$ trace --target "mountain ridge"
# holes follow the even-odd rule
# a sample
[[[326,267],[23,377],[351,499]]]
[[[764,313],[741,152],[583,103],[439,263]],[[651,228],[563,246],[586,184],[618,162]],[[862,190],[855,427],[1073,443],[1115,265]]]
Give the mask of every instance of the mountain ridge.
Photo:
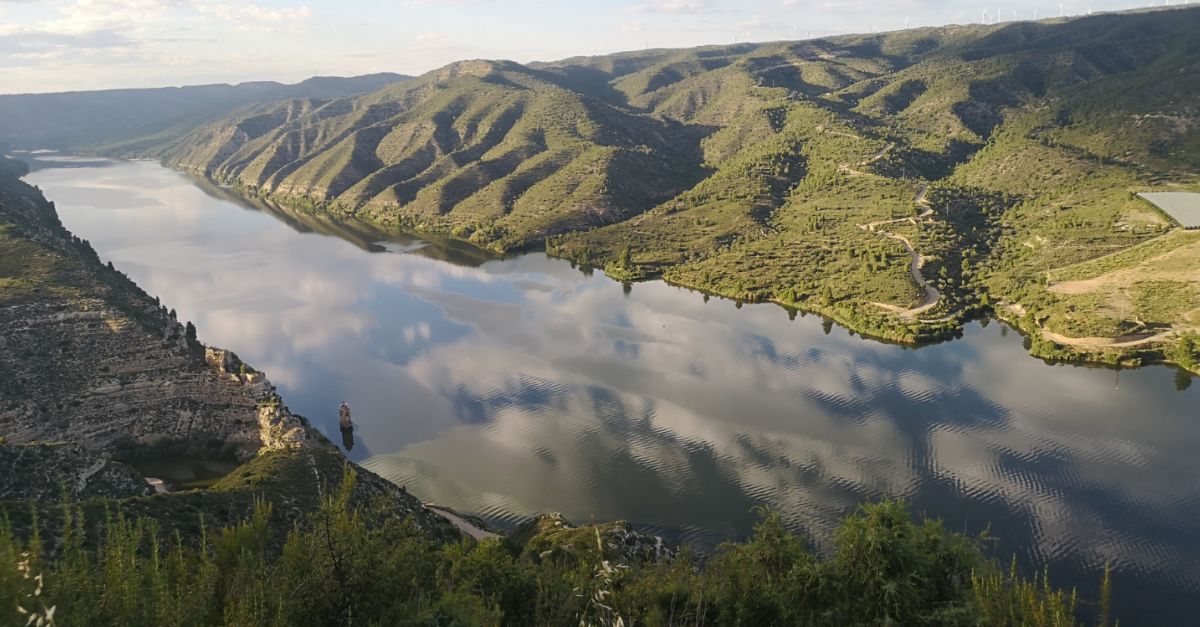
[[[1052,284],[1049,273],[1157,238],[1173,228],[1170,219],[1136,198],[1137,191],[1200,189],[1200,78],[1200,9],[1194,7],[1030,22],[939,27],[801,41],[639,51],[532,64],[485,60],[461,61],[373,92],[342,98],[259,102],[192,129],[98,149],[112,155],[146,157],[300,209],[355,216],[387,228],[443,233],[501,253],[539,248],[626,281],[652,277],[745,301],[766,301],[825,315],[867,335],[908,344],[953,337],[973,317],[993,312],[1031,335],[1033,353],[1046,357],[1133,364],[1164,358],[1188,364],[1200,314],[1187,295],[1200,292],[1200,255],[1194,242],[1183,242],[1184,272],[1152,272],[1159,284],[1117,276],[1090,293],[1068,293]],[[1164,292],[1181,294],[1161,308],[1147,294]],[[1149,345],[1115,341],[1133,336],[1158,338]],[[1111,347],[1086,340],[1112,337]]]
[[[153,134],[178,124],[199,123],[216,116],[228,114],[237,107],[259,100],[278,100],[293,97],[341,97],[374,90],[410,77],[391,73],[377,73],[345,78],[318,76],[293,84],[286,84],[273,81],[253,81],[234,84],[218,83],[201,85],[0,95],[0,143],[8,148],[44,149],[49,148],[79,148],[94,143],[106,143]]]

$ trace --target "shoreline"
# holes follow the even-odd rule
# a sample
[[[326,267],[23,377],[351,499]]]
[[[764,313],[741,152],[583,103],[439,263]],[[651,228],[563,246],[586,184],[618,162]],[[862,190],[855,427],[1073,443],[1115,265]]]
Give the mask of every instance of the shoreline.
[[[477,541],[505,537],[507,535],[486,529],[479,524],[469,519],[451,508],[426,502],[424,505],[426,509],[445,519],[466,535]]]
[[[424,507],[431,513],[444,520],[452,526],[460,533],[477,541],[493,538],[504,538],[510,534],[498,533],[488,529],[486,523],[481,524],[468,514],[462,514],[448,507],[441,506],[431,503],[423,503]],[[772,302],[787,310],[795,310],[781,303],[773,301],[759,301],[763,302]],[[702,291],[682,285],[677,286],[692,291]],[[861,335],[848,326],[842,325],[853,333]],[[877,338],[869,338],[885,342],[887,341]],[[615,283],[620,283],[619,279],[613,279]],[[668,281],[664,280],[665,283],[672,284]],[[606,278],[612,278],[606,274]],[[722,298],[727,297],[717,295]]]
[[[891,326],[870,327],[852,322],[850,314],[838,308],[787,302],[775,298],[747,299],[668,277],[662,270],[644,270],[622,277],[609,274],[605,268],[581,265],[570,257],[553,253],[544,245],[532,245],[509,251],[497,251],[458,236],[448,229],[426,229],[402,225],[400,218],[394,218],[391,224],[375,220],[343,215],[315,204],[311,208],[288,202],[288,197],[266,194],[255,197],[301,211],[327,215],[336,219],[347,217],[378,228],[383,232],[451,240],[503,258],[539,252],[550,258],[568,261],[579,267],[601,272],[612,281],[623,285],[657,280],[710,297],[716,297],[739,304],[774,304],[788,312],[800,312],[819,316],[844,328],[849,332],[865,339],[917,349],[959,339],[967,322],[986,317],[1006,324],[1019,333],[1031,346],[1026,350],[1029,356],[1049,363],[1112,368],[1134,369],[1151,365],[1173,366],[1200,378],[1200,365],[1193,371],[1167,358],[1160,343],[1151,342],[1126,345],[1119,343],[1113,346],[1096,345],[1087,350],[1081,345],[1057,343],[1055,335],[1040,328],[1032,330],[1021,324],[1018,318],[1008,318],[995,307],[986,305],[951,313],[932,322],[883,312],[874,312],[896,323]],[[916,334],[903,333],[897,329],[918,325]],[[245,198],[242,186],[232,185],[228,189]],[[1051,344],[1055,350],[1043,349],[1045,343]],[[181,170],[162,164],[170,169]]]
[[[236,181],[224,181],[196,168],[174,165],[152,157],[112,157],[101,154],[89,155],[123,161],[152,161],[169,170],[200,177],[247,201],[266,201],[296,211],[344,221],[348,218],[379,230],[382,234],[397,234],[453,241],[501,259],[539,252],[551,258],[565,260],[579,267],[601,272],[614,282],[624,284],[661,280],[666,284],[741,304],[775,304],[793,316],[795,312],[816,315],[842,327],[852,334],[869,340],[917,349],[961,338],[966,322],[987,317],[1006,324],[1018,332],[1027,344],[1026,351],[1029,356],[1048,363],[1111,368],[1134,369],[1151,365],[1173,366],[1200,378],[1200,365],[1191,370],[1168,358],[1161,343],[1141,342],[1129,345],[1065,344],[1056,341],[1057,334],[1021,323],[1024,317],[991,305],[981,305],[951,313],[932,322],[883,311],[875,303],[864,303],[879,310],[866,312],[888,322],[874,327],[852,320],[853,313],[837,307],[784,301],[776,298],[744,299],[732,294],[702,287],[669,277],[661,270],[638,267],[626,276],[614,276],[603,268],[583,265],[568,256],[555,254],[545,245],[528,245],[512,250],[496,250],[455,234],[452,228],[431,228],[408,224],[398,215],[385,220],[358,217],[355,213],[336,210],[328,201],[301,200],[292,196],[267,193]]]

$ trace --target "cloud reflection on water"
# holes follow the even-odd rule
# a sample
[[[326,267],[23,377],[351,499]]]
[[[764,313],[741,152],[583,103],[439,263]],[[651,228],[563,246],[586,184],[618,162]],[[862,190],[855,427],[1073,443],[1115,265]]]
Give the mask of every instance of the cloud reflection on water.
[[[291,404],[336,438],[336,402],[348,399],[356,408],[355,458],[429,500],[505,521],[552,509],[578,520],[623,518],[701,540],[744,534],[752,523],[751,506],[768,503],[824,544],[837,517],[867,498],[904,497],[929,513],[977,531],[990,520],[1008,546],[1032,546],[1033,556],[1095,567],[1109,560],[1129,572],[1160,571],[1159,577],[1195,591],[1200,575],[1178,565],[1200,561],[1200,465],[1196,391],[1175,392],[1170,370],[1154,368],[1122,373],[1119,391],[1111,371],[1046,365],[1025,355],[1018,335],[973,325],[962,340],[916,351],[863,340],[838,329],[826,335],[818,318],[792,320],[774,305],[740,307],[660,283],[639,284],[629,293],[599,274],[587,278],[566,263],[536,255],[462,266],[373,246],[320,235],[317,218],[287,215],[291,229],[267,213],[236,206],[151,163],[125,163],[101,169],[40,170],[30,177],[58,202],[65,223],[146,288],[196,322],[202,339],[231,349],[269,374]],[[369,237],[351,229],[341,237]]]

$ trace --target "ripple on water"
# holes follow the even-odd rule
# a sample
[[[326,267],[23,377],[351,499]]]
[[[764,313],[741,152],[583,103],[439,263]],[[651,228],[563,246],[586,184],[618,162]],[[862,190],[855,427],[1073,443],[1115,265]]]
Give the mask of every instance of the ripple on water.
[[[791,374],[800,372],[809,369],[818,357],[819,355],[805,351],[806,352],[781,352],[774,355],[768,359],[769,363],[775,368],[783,372]]]
[[[821,390],[810,389],[804,392],[805,396],[835,414],[839,420],[853,424],[865,422],[864,418],[856,411],[861,405],[860,399],[852,395],[844,393],[838,393]]]
[[[895,377],[895,385],[902,398],[909,403],[921,405],[931,402],[943,392],[943,386],[926,374],[909,369],[904,369]]]
[[[704,304],[700,295],[654,282],[639,284],[629,298],[603,276],[583,277],[561,262],[534,255],[491,262],[481,271],[412,256],[369,254],[340,239],[299,232],[268,215],[208,196],[176,174],[151,163],[109,163],[106,169],[43,170],[28,177],[56,201],[64,223],[140,284],[153,288],[212,343],[234,347],[247,362],[267,368],[286,363],[290,389],[351,388],[391,403],[397,390],[365,385],[360,375],[378,362],[373,348],[331,322],[340,319],[400,325],[474,320],[469,356],[455,351],[435,332],[404,368],[425,367],[452,383],[425,388],[423,409],[455,406],[460,415],[386,415],[426,437],[366,461],[365,466],[427,498],[508,527],[547,507],[604,521],[637,512],[636,525],[700,544],[748,534],[753,521],[741,508],[749,500],[773,505],[824,548],[838,519],[864,499],[905,494],[931,515],[952,519],[983,514],[1003,533],[1005,549],[1071,572],[1060,584],[1090,587],[1103,561],[1116,563],[1118,614],[1128,624],[1182,622],[1200,614],[1196,563],[1200,563],[1200,434],[1193,419],[1200,389],[1171,391],[1172,371],[1157,367],[1121,375],[1120,397],[1095,398],[1113,388],[1112,372],[1048,366],[1027,356],[1016,333],[970,325],[964,339],[910,352],[851,339],[841,330],[823,336],[818,319],[786,323],[772,305]],[[674,401],[695,414],[658,417],[644,394],[661,383],[665,393],[690,384],[696,397]],[[344,287],[344,299],[319,289],[290,291],[287,311],[262,305],[283,284]],[[292,400],[298,413],[319,415],[329,409],[316,393]],[[401,290],[421,301],[443,303],[432,311],[415,311],[383,290]],[[434,297],[452,293],[471,297],[455,306],[488,304],[473,317]],[[111,194],[81,194],[104,180],[121,182]],[[150,207],[145,198],[169,187],[172,201]],[[620,339],[624,351],[593,350]],[[780,419],[794,405],[799,416],[790,425]],[[735,434],[748,434],[752,447],[740,447]],[[244,273],[247,252],[260,267]],[[509,305],[524,315],[505,322]]]

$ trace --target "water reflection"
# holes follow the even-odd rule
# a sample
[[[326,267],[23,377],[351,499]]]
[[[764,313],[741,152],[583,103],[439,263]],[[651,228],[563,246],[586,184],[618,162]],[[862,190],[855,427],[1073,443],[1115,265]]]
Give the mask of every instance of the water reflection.
[[[356,430],[345,446],[354,458],[424,498],[502,522],[553,509],[577,520],[622,518],[705,544],[749,531],[754,504],[770,504],[825,547],[833,521],[866,498],[902,497],[954,527],[978,532],[990,523],[1002,554],[1048,561],[1063,580],[1091,590],[1095,581],[1074,579],[1111,561],[1117,568],[1118,607],[1135,621],[1170,620],[1199,609],[1200,574],[1184,565],[1200,561],[1200,427],[1195,420],[1198,392],[1166,367],[1123,372],[1117,389],[1112,371],[1046,365],[1025,355],[1020,338],[1000,324],[969,326],[963,340],[915,351],[859,339],[817,317],[796,318],[776,306],[738,305],[657,283],[626,286],[537,254],[502,260],[456,245],[386,237],[371,227],[237,199],[222,189],[143,162],[40,170],[30,176],[57,204],[67,226],[197,326],[205,341],[228,347],[268,373],[290,404],[331,435],[337,430],[337,404],[344,398],[354,405]]]
[[[347,218],[335,218],[326,213],[304,211],[261,199],[247,198],[230,189],[203,177],[189,175],[189,180],[210,198],[269,214],[300,233],[313,233],[340,238],[367,252],[405,252],[464,266],[476,267],[499,257],[485,250],[456,240],[428,237],[421,239],[408,235],[382,232],[372,224]]]

